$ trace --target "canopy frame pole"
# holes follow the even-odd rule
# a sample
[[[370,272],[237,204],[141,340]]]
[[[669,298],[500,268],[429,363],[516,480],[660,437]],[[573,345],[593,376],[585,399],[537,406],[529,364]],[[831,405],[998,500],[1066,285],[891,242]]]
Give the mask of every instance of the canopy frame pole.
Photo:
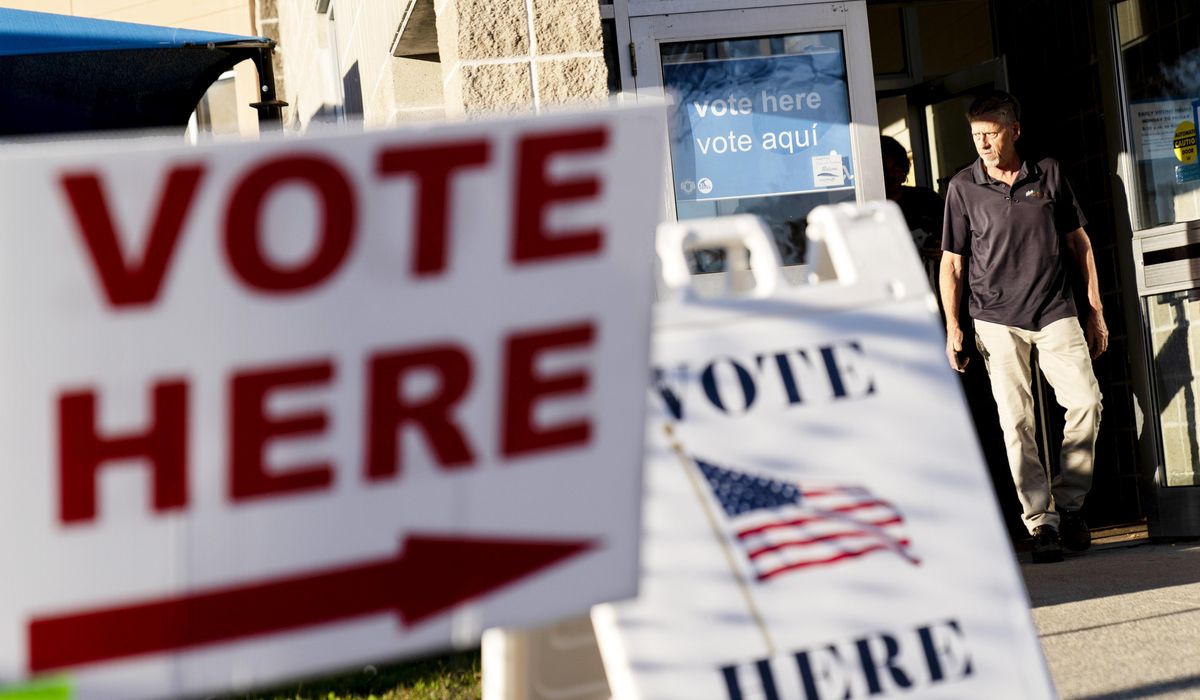
[[[262,100],[250,104],[258,113],[260,128],[264,130],[282,129],[282,107],[289,106],[287,102],[277,99],[274,75],[272,56],[276,43],[272,41],[270,45],[259,48],[254,58],[259,78],[259,89]]]

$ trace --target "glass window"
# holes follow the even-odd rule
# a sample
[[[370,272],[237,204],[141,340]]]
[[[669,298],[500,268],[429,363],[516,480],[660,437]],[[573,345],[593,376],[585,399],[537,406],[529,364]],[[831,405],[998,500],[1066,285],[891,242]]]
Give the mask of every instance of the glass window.
[[[786,266],[803,263],[806,215],[817,205],[855,200],[855,168],[851,158],[849,98],[842,33],[835,31],[667,44],[661,46],[664,85],[672,104],[669,119],[671,165],[677,214],[680,219],[747,213],[760,215],[771,227]],[[720,255],[701,256],[694,261],[694,272],[713,272],[724,268]]]
[[[1200,361],[1200,290],[1193,289],[1162,294],[1146,299],[1150,339],[1153,355],[1157,413],[1162,437],[1163,457],[1167,486],[1200,486],[1200,431],[1197,402],[1200,397],[1200,379],[1195,368]]]
[[[1197,112],[1200,107],[1200,75],[1195,68],[1200,62],[1200,9],[1179,4],[1179,12],[1159,12],[1164,5],[1177,6],[1157,0],[1125,0],[1116,4],[1113,11],[1119,38],[1124,90],[1129,109],[1129,130],[1136,173],[1132,188],[1131,208],[1136,211],[1139,229],[1152,228],[1166,224],[1200,219],[1200,164],[1197,160],[1196,135]]]

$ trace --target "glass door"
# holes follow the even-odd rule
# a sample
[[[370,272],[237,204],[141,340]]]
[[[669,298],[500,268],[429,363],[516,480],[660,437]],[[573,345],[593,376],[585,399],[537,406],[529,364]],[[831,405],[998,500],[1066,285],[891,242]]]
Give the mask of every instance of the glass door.
[[[805,258],[805,217],[816,205],[884,198],[870,54],[866,33],[866,11],[862,2],[810,5],[633,17],[630,21],[637,71],[634,77],[638,96],[665,97],[668,103],[669,170],[665,207],[668,217],[681,219],[749,213],[761,216],[771,228],[786,266],[799,266]],[[693,272],[714,272],[724,269],[724,261],[717,252],[695,258]]]
[[[1157,434],[1153,467],[1153,505],[1148,511],[1151,537],[1200,536],[1200,355],[1200,161],[1197,157],[1197,125],[1200,121],[1200,76],[1196,69],[1200,11],[1193,3],[1178,7],[1163,0],[1118,0],[1111,3],[1111,21],[1125,136],[1120,168],[1126,191],[1144,337],[1145,366],[1150,391],[1146,433]]]

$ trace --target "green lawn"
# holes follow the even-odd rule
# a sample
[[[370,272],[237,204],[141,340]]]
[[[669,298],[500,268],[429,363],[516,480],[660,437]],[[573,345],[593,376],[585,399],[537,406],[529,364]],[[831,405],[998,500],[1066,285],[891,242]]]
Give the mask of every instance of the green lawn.
[[[392,665],[368,666],[358,672],[283,686],[264,692],[245,695],[227,696],[226,700],[465,700],[481,698],[479,650],[474,650]]]

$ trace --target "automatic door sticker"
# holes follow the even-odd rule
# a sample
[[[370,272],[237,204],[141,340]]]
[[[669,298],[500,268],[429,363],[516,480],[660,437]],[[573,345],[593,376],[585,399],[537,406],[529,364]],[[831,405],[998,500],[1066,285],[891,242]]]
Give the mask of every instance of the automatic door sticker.
[[[888,502],[877,498],[865,488],[848,485],[823,485],[790,483],[718,466],[696,458],[696,464],[723,511],[738,543],[748,557],[756,579],[761,582],[786,573],[808,570],[854,560],[876,552],[891,553],[914,565],[921,563],[912,553],[902,514]]]
[[[1174,134],[1173,147],[1176,159],[1185,164],[1195,163],[1197,159],[1197,131],[1196,124],[1190,120],[1184,120],[1178,124]]]
[[[813,182],[817,187],[831,187],[844,186],[846,182],[846,171],[843,164],[842,156],[835,151],[831,151],[828,155],[818,155],[812,157]]]

